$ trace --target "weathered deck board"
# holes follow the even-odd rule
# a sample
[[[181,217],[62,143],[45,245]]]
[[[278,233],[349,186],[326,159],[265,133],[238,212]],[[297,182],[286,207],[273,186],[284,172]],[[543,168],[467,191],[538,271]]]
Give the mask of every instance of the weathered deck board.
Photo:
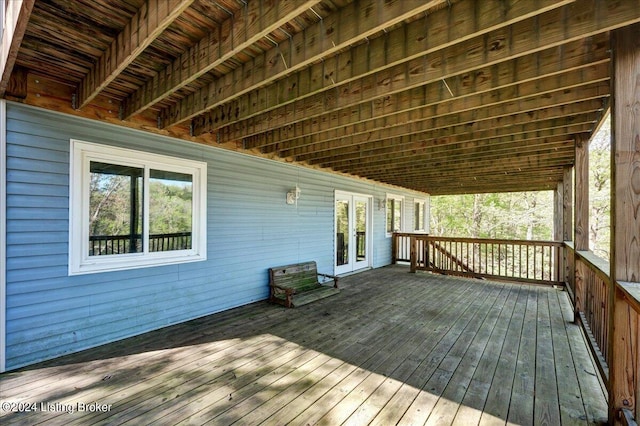
[[[197,424],[333,425],[446,424],[594,424],[606,420],[606,401],[579,328],[571,323],[572,315],[565,293],[549,287],[525,286],[424,274],[411,274],[402,266],[374,270],[343,278],[341,295],[296,309],[258,303],[80,353],[0,376],[0,401],[71,404],[88,403],[112,404],[107,413],[73,412],[0,413],[2,424]]]

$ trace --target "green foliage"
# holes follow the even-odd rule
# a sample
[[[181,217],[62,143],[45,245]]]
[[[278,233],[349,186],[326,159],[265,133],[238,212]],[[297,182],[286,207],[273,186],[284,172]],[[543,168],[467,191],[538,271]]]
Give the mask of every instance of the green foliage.
[[[482,194],[473,194],[431,197],[431,234],[445,236],[481,238],[547,240],[552,239],[553,225],[553,192],[549,191],[537,192]]]
[[[610,225],[611,221],[610,214],[611,174],[611,154],[610,145],[611,141],[610,130],[610,115],[604,121],[599,131],[590,142],[589,153],[589,206],[590,210],[589,223],[589,246],[594,253],[605,260],[610,260]]]
[[[150,181],[150,234],[166,234],[178,232],[187,232],[191,231],[192,213],[192,190],[191,186],[171,185],[161,181]]]
[[[477,194],[431,197],[431,233],[435,235],[459,237],[540,240],[551,240],[553,235],[553,191],[537,192],[490,194]],[[608,260],[610,253],[610,190],[611,175],[610,120],[608,116],[590,143],[589,160],[589,206],[590,210],[589,225],[590,249],[597,255]]]
[[[131,231],[131,219],[136,221],[133,227],[138,234],[142,232],[142,179],[139,179],[136,199],[132,199],[131,176],[92,173],[90,193],[90,235],[94,236],[121,235],[129,235]],[[149,207],[150,229],[150,234],[165,234],[181,232],[190,232],[192,228],[192,185],[178,184],[168,180],[151,180],[150,185],[150,203]],[[131,214],[132,210],[136,211],[135,215]]]

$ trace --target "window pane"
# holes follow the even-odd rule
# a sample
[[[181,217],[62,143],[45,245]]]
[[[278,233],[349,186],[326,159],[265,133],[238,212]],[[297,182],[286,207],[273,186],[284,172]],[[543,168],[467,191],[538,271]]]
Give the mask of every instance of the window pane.
[[[143,169],[132,167],[91,161],[90,165],[89,234],[89,256],[122,254],[142,251],[142,213]]]
[[[193,189],[193,178],[191,174],[178,173],[160,170],[150,170],[149,191],[149,252],[192,249]]]
[[[402,205],[402,201],[400,200],[394,200],[394,214],[393,221],[394,219],[393,232],[397,232],[401,230]]]
[[[420,230],[420,231],[425,229],[424,222],[424,203],[422,202],[416,202],[415,205],[415,230]]]
[[[386,229],[388,233],[394,232],[393,231],[393,221],[394,201],[396,200],[391,199],[387,199],[386,208]]]

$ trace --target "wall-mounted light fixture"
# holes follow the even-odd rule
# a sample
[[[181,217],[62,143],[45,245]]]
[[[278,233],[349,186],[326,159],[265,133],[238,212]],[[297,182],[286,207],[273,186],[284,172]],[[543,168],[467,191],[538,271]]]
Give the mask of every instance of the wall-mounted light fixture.
[[[296,187],[287,192],[286,197],[286,203],[290,205],[292,204],[296,204],[298,199],[299,199],[301,192],[300,188],[296,185]]]
[[[386,207],[386,197],[378,200],[378,209],[380,210],[384,210]]]

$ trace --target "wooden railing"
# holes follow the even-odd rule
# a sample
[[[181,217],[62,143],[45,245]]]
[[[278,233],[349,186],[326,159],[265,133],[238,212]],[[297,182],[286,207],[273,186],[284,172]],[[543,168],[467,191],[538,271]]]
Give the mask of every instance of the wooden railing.
[[[439,237],[421,234],[396,233],[394,237],[394,261],[410,261],[412,270],[422,270],[446,274],[467,276],[479,278],[504,279],[515,281],[546,284],[559,284],[565,281],[560,269],[561,242],[543,241],[508,240],[468,238]]]
[[[576,313],[576,320],[580,320],[591,344],[593,353],[598,362],[602,377],[608,377],[610,318],[610,295],[612,291],[612,285],[609,275],[609,264],[589,251],[578,251],[572,250],[574,269],[574,305]]]
[[[612,363],[611,370],[613,376],[609,378],[610,408],[610,417],[617,417],[622,424],[634,425],[640,418],[640,298],[640,282],[617,282],[615,290],[613,316],[613,335],[610,342]]]
[[[574,250],[572,244],[566,243],[564,256],[569,271],[567,284],[575,309],[575,318],[583,327],[601,375],[609,390],[610,416],[610,423],[635,425],[640,416],[638,400],[640,393],[640,283],[616,282],[611,281],[609,263],[598,257],[590,251]]]
[[[118,254],[142,252],[142,237],[139,233],[132,235],[89,236],[89,255],[92,256]],[[183,250],[191,248],[191,232],[180,232],[178,233],[154,234],[149,236],[149,251],[153,252],[177,250]]]

